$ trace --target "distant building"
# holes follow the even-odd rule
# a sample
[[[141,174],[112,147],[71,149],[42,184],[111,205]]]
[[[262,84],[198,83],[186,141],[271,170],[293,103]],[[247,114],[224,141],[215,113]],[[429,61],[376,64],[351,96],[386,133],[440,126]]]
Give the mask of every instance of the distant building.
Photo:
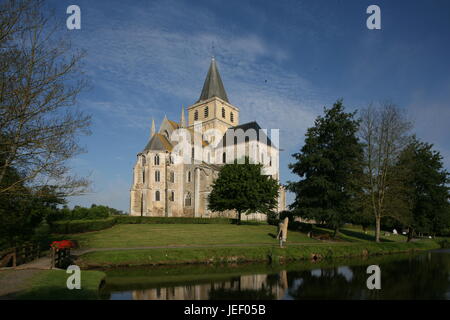
[[[134,216],[201,217],[236,217],[236,212],[232,211],[213,213],[208,208],[208,196],[211,191],[212,184],[223,164],[234,161],[243,152],[264,165],[264,173],[279,181],[279,151],[255,121],[239,125],[239,109],[230,103],[223,85],[216,63],[213,57],[198,101],[187,108],[187,124],[185,118],[185,111],[182,107],[180,123],[164,118],[158,132],[155,131],[154,120],[152,124],[150,140],[142,152],[138,153],[136,163],[133,170],[133,181],[130,193],[130,214]],[[174,136],[180,136],[179,131],[189,134],[187,139],[195,146],[187,150],[180,147],[178,140],[174,142]],[[278,202],[278,211],[285,210],[285,190],[281,187]],[[247,216],[243,215],[243,219],[266,219],[264,214],[253,213]],[[214,137],[209,138],[212,131],[216,133]],[[190,161],[175,161],[182,158]]]

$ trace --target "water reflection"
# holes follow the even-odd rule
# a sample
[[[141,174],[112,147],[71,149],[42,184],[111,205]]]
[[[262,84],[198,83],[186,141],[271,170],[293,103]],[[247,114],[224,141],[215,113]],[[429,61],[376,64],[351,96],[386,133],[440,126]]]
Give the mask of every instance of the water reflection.
[[[253,274],[247,274],[252,271],[248,266],[238,275],[241,269],[235,268],[230,276],[230,268],[213,272],[203,271],[193,273],[193,268],[184,275],[182,268],[172,270],[173,276],[161,277],[156,274],[161,271],[148,269],[143,273],[123,272],[118,275],[107,271],[109,288],[105,289],[104,298],[111,299],[158,300],[174,300],[266,299],[404,299],[450,299],[450,252],[429,252],[421,254],[370,259],[366,261],[356,260],[346,260],[346,264],[291,264],[277,267],[281,270],[276,270],[271,267],[262,272],[257,269],[261,266],[256,266]],[[366,286],[367,276],[366,269],[369,264],[379,264],[382,272],[381,290],[369,290]]]
[[[264,274],[244,275],[227,280],[227,281],[189,285],[184,285],[165,287],[159,287],[132,291],[132,300],[198,300],[221,299],[282,299],[288,288],[287,275],[287,271],[281,271],[277,274]],[[111,299],[123,299],[123,293],[111,293]]]

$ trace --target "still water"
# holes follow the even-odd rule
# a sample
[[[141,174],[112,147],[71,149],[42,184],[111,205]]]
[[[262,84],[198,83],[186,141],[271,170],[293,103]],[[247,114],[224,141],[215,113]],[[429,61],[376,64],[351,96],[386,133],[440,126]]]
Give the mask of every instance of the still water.
[[[299,299],[443,299],[450,300],[450,250],[446,249],[421,253],[385,256],[362,259],[352,259],[314,262],[300,262],[281,265],[253,264],[217,266],[189,265],[191,266],[132,268],[107,270],[106,286],[102,290],[102,299],[125,300],[175,300],[264,299],[282,299],[286,300]],[[366,283],[369,276],[366,271],[368,266],[374,264],[379,265],[381,270],[381,290],[368,290]]]

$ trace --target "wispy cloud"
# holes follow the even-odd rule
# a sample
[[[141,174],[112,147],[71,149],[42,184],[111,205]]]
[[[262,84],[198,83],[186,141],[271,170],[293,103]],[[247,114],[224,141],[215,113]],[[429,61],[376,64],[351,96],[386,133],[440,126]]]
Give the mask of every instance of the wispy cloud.
[[[91,78],[103,80],[95,84],[104,90],[111,99],[105,100],[105,94],[101,100],[96,97],[91,102],[91,107],[119,119],[122,126],[148,127],[148,118],[153,115],[159,115],[170,110],[179,110],[180,105],[170,105],[169,101],[162,103],[164,95],[182,102],[186,105],[194,102],[200,91],[208,66],[213,44],[214,50],[225,85],[232,103],[241,108],[241,120],[258,120],[264,126],[285,130],[290,138],[285,141],[290,145],[294,137],[301,137],[315,115],[317,107],[321,106],[320,93],[315,90],[309,81],[291,70],[287,70],[276,63],[289,58],[289,53],[275,47],[257,34],[235,34],[222,30],[204,10],[197,10],[190,12],[187,7],[190,19],[201,25],[209,25],[208,30],[189,32],[179,29],[167,28],[166,24],[160,24],[161,20],[158,10],[154,10],[150,16],[138,13],[133,24],[124,25],[119,29],[97,26],[95,30],[95,37],[80,36],[77,40],[89,53],[87,62]],[[184,9],[178,7],[172,12],[165,10],[163,15],[175,15]]]

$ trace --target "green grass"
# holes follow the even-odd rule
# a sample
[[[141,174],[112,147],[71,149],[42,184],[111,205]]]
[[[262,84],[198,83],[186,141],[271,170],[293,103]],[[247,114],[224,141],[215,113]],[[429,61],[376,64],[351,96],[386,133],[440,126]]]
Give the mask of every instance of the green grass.
[[[341,229],[340,234],[341,239],[348,241],[371,241],[369,242],[375,241],[375,230],[367,230],[365,234],[361,227],[353,226],[351,227],[346,227]],[[380,238],[381,242],[404,242],[408,239],[406,236],[399,234],[395,235],[391,233],[389,236],[385,236],[385,232],[381,230]]]
[[[77,240],[82,248],[116,248],[156,246],[187,245],[205,245],[248,244],[277,244],[276,233],[277,227],[269,225],[235,225],[213,224],[125,224],[123,225],[117,225],[109,229],[95,232],[68,235],[67,238]],[[303,233],[296,231],[288,231],[288,240],[291,242],[297,242],[306,243],[317,242],[316,240],[309,238]]]
[[[273,246],[257,247],[231,247],[209,248],[156,249],[97,251],[84,254],[77,260],[77,264],[84,268],[128,266],[171,264],[202,263],[228,263],[258,261],[280,262],[311,259],[312,255],[319,255],[324,259],[331,258],[386,254],[398,252],[406,252],[412,250],[421,250],[434,249],[440,247],[435,241],[421,241],[409,243],[394,242],[384,243],[314,243],[290,246],[283,248]]]
[[[81,289],[68,290],[66,282],[70,274],[68,274],[63,270],[42,270],[31,278],[26,285],[27,289],[15,295],[15,299],[26,300],[68,300],[79,299],[84,300],[93,299],[97,299],[99,294],[98,290],[101,283],[105,277],[105,273],[98,271],[91,271],[81,270]]]

